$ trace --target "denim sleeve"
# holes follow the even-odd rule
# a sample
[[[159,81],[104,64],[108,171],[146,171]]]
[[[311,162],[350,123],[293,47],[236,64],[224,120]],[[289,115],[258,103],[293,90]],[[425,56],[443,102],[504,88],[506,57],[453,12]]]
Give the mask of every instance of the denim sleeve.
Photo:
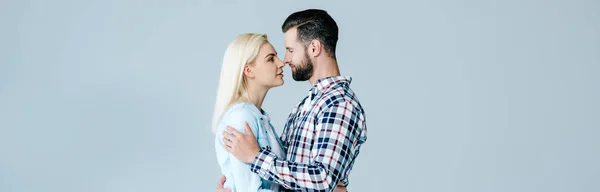
[[[260,176],[250,170],[250,165],[241,161],[234,156],[228,153],[230,172],[226,177],[227,183],[231,184],[230,186],[233,192],[258,191],[270,191],[272,190],[262,188],[262,180]],[[233,108],[223,120],[223,126],[220,126],[219,131],[222,137],[222,132],[226,130],[226,126],[230,126],[243,133],[246,134],[244,122],[247,122],[255,136],[258,136],[259,125],[257,119],[249,110],[242,107]],[[222,148],[223,146],[222,140],[220,144]]]

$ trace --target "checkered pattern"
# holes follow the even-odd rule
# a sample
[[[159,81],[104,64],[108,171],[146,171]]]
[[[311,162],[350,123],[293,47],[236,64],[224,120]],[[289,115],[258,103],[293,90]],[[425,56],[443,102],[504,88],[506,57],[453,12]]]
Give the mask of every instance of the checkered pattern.
[[[282,142],[286,151],[286,159],[278,157],[268,149],[261,149],[259,154],[255,157],[251,170],[265,179],[276,182],[286,188],[295,191],[332,191],[339,182],[348,185],[348,176],[359,153],[360,146],[366,141],[366,127],[364,111],[354,93],[349,87],[352,78],[338,76],[319,79],[311,89],[309,95],[304,99],[291,111],[281,137]]]

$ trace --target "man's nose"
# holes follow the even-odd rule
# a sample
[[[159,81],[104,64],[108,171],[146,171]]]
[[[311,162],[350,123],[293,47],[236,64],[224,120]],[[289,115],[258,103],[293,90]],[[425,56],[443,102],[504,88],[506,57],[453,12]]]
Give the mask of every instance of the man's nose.
[[[288,64],[292,61],[291,60],[290,58],[292,57],[288,54],[286,54],[283,59],[284,63],[284,64]]]

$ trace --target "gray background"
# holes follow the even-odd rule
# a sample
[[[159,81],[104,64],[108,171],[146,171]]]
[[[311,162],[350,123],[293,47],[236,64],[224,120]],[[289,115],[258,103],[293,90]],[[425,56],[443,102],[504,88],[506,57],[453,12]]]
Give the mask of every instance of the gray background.
[[[341,29],[338,54],[342,74],[354,77],[352,85],[366,110],[369,132],[367,141],[351,175],[350,191],[454,191],[458,192],[503,191],[600,191],[600,32],[600,2],[594,0],[398,1],[221,1],[75,0],[1,0],[0,5],[0,187],[1,192],[49,191],[53,192],[212,191],[217,184],[219,170],[214,153],[213,137],[208,128],[212,111],[222,56],[227,45],[237,34],[245,32],[267,33],[282,58],[285,51],[280,26],[289,13],[307,8],[325,8],[337,21]],[[292,81],[290,70],[285,68],[285,85],[270,92],[263,107],[272,114],[274,124],[280,132],[291,107],[308,93],[309,83]]]

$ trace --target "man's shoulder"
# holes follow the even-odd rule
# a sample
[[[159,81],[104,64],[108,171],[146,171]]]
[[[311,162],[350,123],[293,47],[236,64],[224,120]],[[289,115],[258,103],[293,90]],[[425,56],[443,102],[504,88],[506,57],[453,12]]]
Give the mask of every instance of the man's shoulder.
[[[330,122],[339,123],[343,121],[348,129],[356,136],[358,144],[363,144],[366,140],[366,116],[365,111],[356,94],[348,85],[340,86],[333,87],[323,93],[316,104],[318,107],[314,114],[316,119],[321,119],[325,122]]]
[[[322,94],[317,103],[322,108],[327,108],[340,105],[350,105],[353,109],[358,110],[362,112],[363,108],[355,92],[348,86],[336,86],[329,89]]]

